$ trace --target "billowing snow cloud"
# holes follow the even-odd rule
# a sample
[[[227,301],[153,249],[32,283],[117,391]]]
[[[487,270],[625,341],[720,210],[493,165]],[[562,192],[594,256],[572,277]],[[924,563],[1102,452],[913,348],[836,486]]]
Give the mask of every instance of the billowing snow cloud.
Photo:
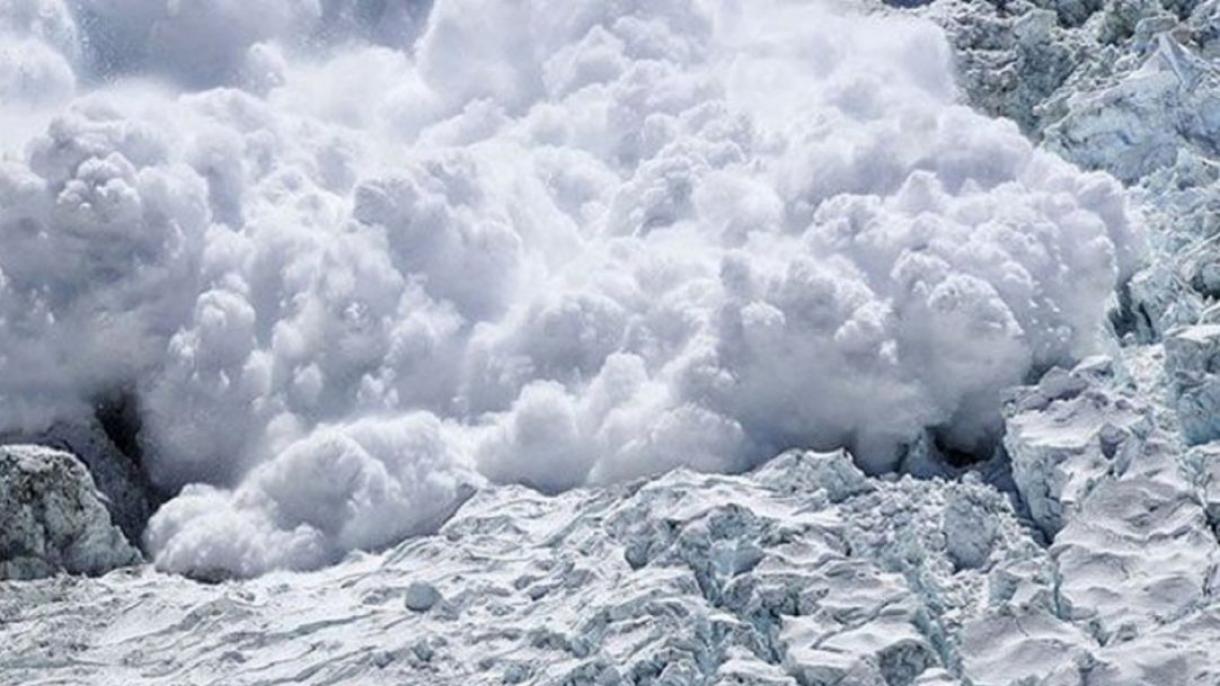
[[[683,465],[702,470],[745,470],[787,447],[850,447],[867,470],[893,470],[927,430],[967,450],[998,430],[998,392],[1037,369],[1093,349],[1109,297],[1140,260],[1142,241],[1118,183],[1033,149],[1013,124],[977,115],[958,103],[947,44],[933,26],[890,16],[838,16],[818,4],[766,1],[439,0],[428,3],[122,0],[16,0],[0,4],[0,118],[21,134],[0,160],[0,430],[31,430],[87,413],[97,395],[130,387],[140,402],[147,466],[156,484],[182,492],[155,516],[146,541],[163,569],[253,575],[274,567],[308,568],[434,528],[481,479],[525,483],[547,491],[636,477]]]

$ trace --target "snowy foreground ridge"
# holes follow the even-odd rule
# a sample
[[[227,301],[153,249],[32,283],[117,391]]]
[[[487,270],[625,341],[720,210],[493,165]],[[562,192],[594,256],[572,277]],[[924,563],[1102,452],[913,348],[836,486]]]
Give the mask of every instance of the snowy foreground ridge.
[[[867,478],[845,453],[788,452],[745,476],[716,476],[678,470],[655,479],[548,496],[518,485],[487,488],[475,495],[433,536],[414,538],[380,555],[359,555],[325,570],[307,573],[274,572],[250,581],[210,585],[136,566],[95,579],[68,576],[6,585],[0,599],[0,681],[7,683],[114,683],[729,684],[1208,684],[1218,675],[1214,646],[1220,639],[1220,604],[1214,597],[1220,552],[1210,521],[1220,502],[1210,471],[1220,470],[1220,454],[1206,446],[1186,451],[1137,395],[1156,392],[1133,377],[1119,381],[1109,360],[1097,358],[1012,393],[1007,443],[1020,489],[1038,523],[1020,522],[1008,497],[971,475],[959,481]],[[1131,359],[1130,368],[1156,376],[1159,360]],[[1049,548],[1030,534],[1037,527],[1056,531]]]
[[[1098,686],[1220,685],[1220,241],[1220,0],[873,3],[862,0],[437,0],[433,2],[354,0],[0,0],[0,491],[0,683],[696,684]]]
[[[788,453],[746,477],[705,476],[679,470],[652,481],[548,497],[520,487],[500,487],[477,494],[436,536],[412,540],[386,553],[306,575],[271,574],[247,583],[209,586],[133,568],[90,581],[61,576],[0,597],[6,647],[5,678],[13,683],[88,681],[99,669],[117,683],[324,683],[1005,684],[1033,675],[1074,683],[1180,683],[1185,673],[1203,674],[1220,628],[1200,616],[1174,618],[1201,602],[1216,545],[1198,507],[1150,494],[1122,510],[1162,505],[1166,511],[1142,527],[1128,524],[1101,550],[1095,537],[1048,550],[1028,539],[1003,496],[982,485],[869,480],[842,454]],[[1154,552],[1179,556],[1181,568],[1158,571],[1141,548],[1178,528],[1199,534]],[[1054,558],[1086,554],[1073,583],[1061,577]],[[1155,476],[1109,498],[1123,498],[1159,487]],[[1147,575],[1125,587],[1123,564]],[[1105,603],[1105,596],[1126,591],[1132,603]],[[1153,599],[1140,586],[1153,580],[1164,587]]]

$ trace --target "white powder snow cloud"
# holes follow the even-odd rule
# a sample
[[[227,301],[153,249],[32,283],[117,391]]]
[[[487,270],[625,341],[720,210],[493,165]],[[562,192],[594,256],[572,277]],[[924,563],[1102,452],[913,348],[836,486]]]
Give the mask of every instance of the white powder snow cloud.
[[[1039,367],[1081,356],[1095,346],[1109,297],[1140,261],[1143,241],[1119,183],[1035,150],[1009,122],[986,119],[958,103],[946,40],[932,25],[893,17],[838,16],[818,4],[680,0],[657,2],[437,0],[424,24],[425,3],[259,1],[194,4],[147,0],[18,0],[0,5],[0,119],[19,123],[23,145],[6,147],[0,174],[0,430],[33,430],[89,411],[92,398],[115,388],[135,388],[144,424],[140,438],[154,482],[182,492],[153,518],[146,541],[162,569],[252,575],[277,567],[308,568],[431,529],[481,480],[526,483],[547,491],[636,477],[682,465],[710,471],[745,470],[785,448],[850,446],[868,470],[891,470],[929,427],[963,448],[995,434],[999,391]]]

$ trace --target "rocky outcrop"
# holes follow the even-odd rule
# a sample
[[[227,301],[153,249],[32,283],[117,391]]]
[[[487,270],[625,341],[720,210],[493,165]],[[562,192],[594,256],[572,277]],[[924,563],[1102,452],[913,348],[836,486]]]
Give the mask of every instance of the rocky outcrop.
[[[114,526],[90,476],[83,464],[71,454],[37,446],[2,446],[0,450],[0,545],[0,579],[30,579],[63,573],[80,574],[100,574],[115,568],[140,562],[142,556],[127,540],[120,529]]]

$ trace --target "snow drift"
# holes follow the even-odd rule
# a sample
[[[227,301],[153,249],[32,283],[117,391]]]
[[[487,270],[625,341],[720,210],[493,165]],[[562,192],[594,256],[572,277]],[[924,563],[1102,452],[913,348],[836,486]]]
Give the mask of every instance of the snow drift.
[[[929,428],[947,444],[967,451],[996,438],[1001,389],[1094,350],[1113,288],[1139,264],[1143,241],[1119,183],[1032,148],[1012,122],[988,119],[959,104],[948,45],[932,24],[892,17],[839,16],[820,4],[679,0],[656,2],[438,0],[434,6],[353,1],[176,3],[153,0],[14,0],[0,5],[0,121],[12,132],[0,164],[0,431],[40,431],[56,420],[87,415],[97,395],[132,387],[142,412],[140,440],[151,479],[179,495],[153,517],[145,542],[165,570],[253,575],[277,567],[308,568],[436,528],[479,481],[520,482],[548,492],[688,467],[706,471],[744,471],[788,447],[849,447],[868,472],[892,470]]]

